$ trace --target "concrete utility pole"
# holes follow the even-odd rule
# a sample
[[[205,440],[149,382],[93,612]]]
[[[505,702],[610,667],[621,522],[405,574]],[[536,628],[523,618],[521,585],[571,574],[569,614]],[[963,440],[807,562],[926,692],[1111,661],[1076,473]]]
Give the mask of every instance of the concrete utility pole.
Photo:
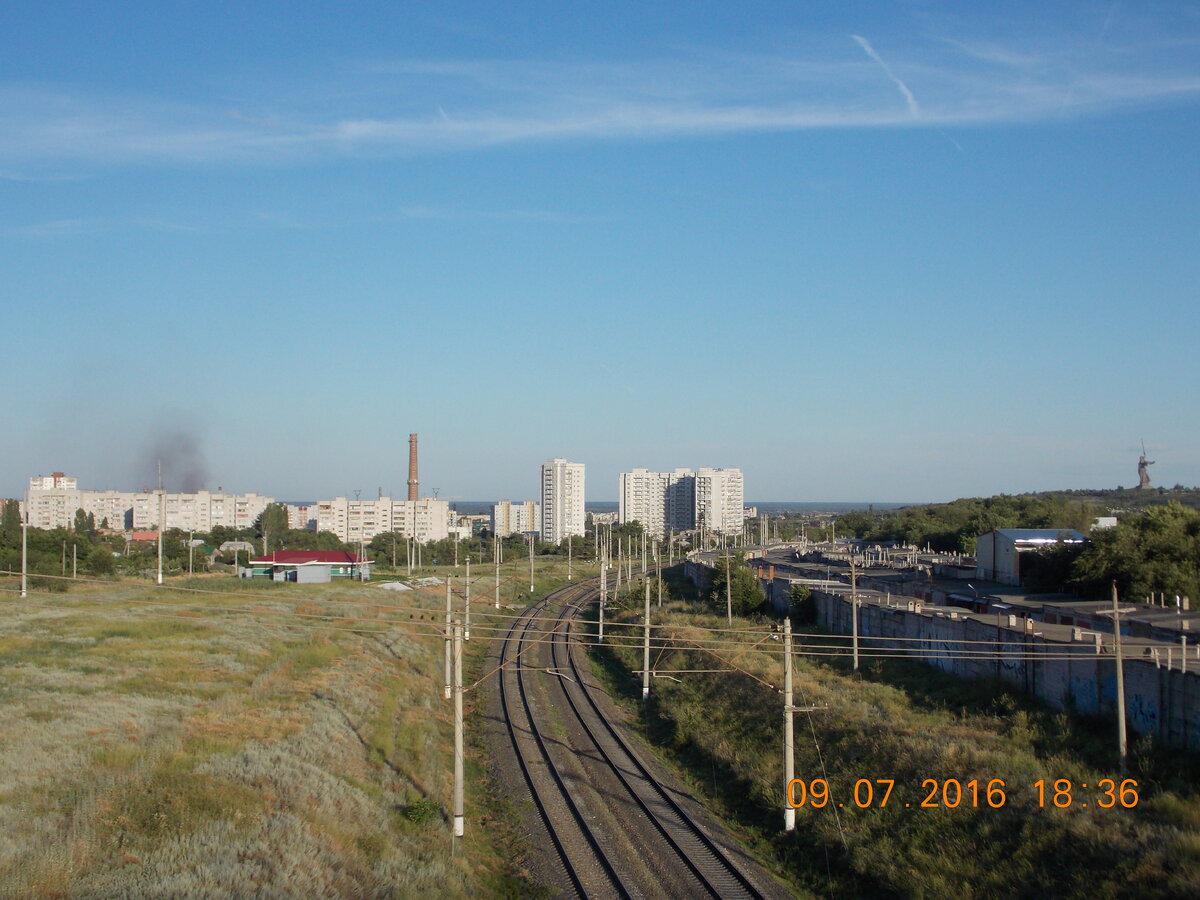
[[[732,608],[731,595],[732,567],[731,558],[727,552],[726,557],[727,569],[726,567],[727,607],[727,618],[729,627],[732,628]]]
[[[649,697],[650,689],[650,597],[648,579],[645,583],[644,628],[643,678],[643,701]]]
[[[453,693],[454,701],[454,836],[460,838],[464,836],[465,830],[464,803],[464,744],[462,663],[464,631],[463,625],[456,623],[454,627],[453,657],[454,679]]]
[[[603,644],[604,636],[604,616],[607,588],[607,576],[608,560],[606,554],[602,556],[600,563],[600,589],[599,608],[598,631],[598,642]]]
[[[532,595],[534,591],[534,542],[535,538],[531,532],[529,541],[530,549],[529,555],[530,571],[530,584],[529,591]]]
[[[784,617],[784,727],[785,831],[790,832],[795,830],[795,809],[790,802],[790,786],[794,777],[794,722],[792,634],[790,616]]]
[[[568,536],[567,540],[568,546],[568,581],[573,580],[572,573],[572,547],[573,541],[571,536]]]
[[[72,577],[73,579],[77,578],[77,544],[72,543]]]
[[[446,582],[445,601],[445,670],[444,699],[451,699],[452,691],[452,668],[453,664],[452,633],[452,578],[447,576]]]
[[[27,546],[28,512],[28,498],[26,501],[26,512],[22,519],[22,557],[20,597],[23,598],[27,597],[28,589]]]
[[[1119,610],[1117,582],[1113,580],[1111,593],[1112,597],[1116,663],[1117,705],[1119,760],[1120,771],[1123,776],[1126,772],[1127,754],[1126,712],[1124,685],[1121,634],[1119,620]]]
[[[856,583],[856,568],[854,564],[853,556],[851,554],[852,596],[852,630],[853,652],[853,667],[855,671],[859,671],[858,621],[858,603]]]
[[[463,639],[469,642],[470,634],[471,591],[470,568],[470,558],[468,555],[465,560],[466,566],[465,608]]]
[[[622,562],[620,556],[620,540],[618,540],[618,551],[617,564],[615,568],[616,579],[614,595],[615,598],[619,599],[621,582],[622,569]]]
[[[660,565],[659,546],[656,540],[654,547],[654,560],[657,570],[657,605],[661,610],[662,600],[662,574]]]
[[[194,574],[194,568],[193,564],[194,556],[194,546],[193,542],[194,538],[194,530],[189,532],[189,575]]]
[[[165,534],[165,496],[161,488],[161,463],[160,466],[159,512],[158,539],[157,570],[157,584],[162,585],[164,580],[163,577],[163,542]]]
[[[498,536],[494,536],[494,551],[495,573],[495,609],[500,609],[500,560],[502,549]]]

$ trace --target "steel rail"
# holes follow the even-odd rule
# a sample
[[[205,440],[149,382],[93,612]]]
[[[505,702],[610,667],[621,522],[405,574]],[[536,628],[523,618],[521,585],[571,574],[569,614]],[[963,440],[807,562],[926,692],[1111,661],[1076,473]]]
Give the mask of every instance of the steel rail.
[[[762,894],[727,855],[657,779],[600,708],[585,680],[574,651],[574,616],[583,608],[583,604],[564,607],[561,622],[553,631],[563,629],[564,641],[551,640],[552,661],[560,671],[561,653],[565,652],[568,666],[574,677],[574,690],[562,683],[562,689],[576,718],[597,750],[630,795],[703,888],[716,898],[740,896],[760,898]],[[580,708],[573,695],[581,692],[590,710]],[[603,730],[599,735],[588,720],[600,723]],[[615,747],[617,752],[605,747],[605,742]],[[590,598],[590,590],[581,599]]]
[[[533,614],[548,606],[557,595],[569,591],[570,586],[550,594],[526,610],[526,615],[514,622],[505,638],[501,651],[502,668],[500,682],[501,704],[510,739],[529,790],[558,855],[578,895],[585,898],[590,896],[549,812],[546,799],[538,788],[523,746],[517,735],[517,727],[513,717],[515,703],[510,696],[507,659],[518,660],[514,671],[520,703],[524,708],[528,729],[555,784],[577,827],[618,896],[629,898],[635,896],[623,882],[577,805],[549,752],[533,714],[524,676],[525,667],[519,660],[521,649],[533,624]],[[517,652],[510,655],[509,650],[515,639]]]

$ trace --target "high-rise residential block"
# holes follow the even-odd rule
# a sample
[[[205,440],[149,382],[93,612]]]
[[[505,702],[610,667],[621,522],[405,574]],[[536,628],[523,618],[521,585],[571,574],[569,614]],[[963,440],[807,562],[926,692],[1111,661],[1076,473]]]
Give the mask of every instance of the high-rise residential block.
[[[743,520],[743,479],[740,469],[702,468],[695,472],[688,469],[677,469],[671,472],[652,472],[645,469],[636,469],[619,475],[619,521],[623,523],[640,522],[648,533],[660,538],[668,531],[683,531],[700,528],[710,531],[732,533],[741,532]]]
[[[620,523],[639,522],[648,533],[659,538],[663,538],[668,530],[681,531],[694,527],[694,515],[695,475],[690,469],[677,469],[672,472],[652,472],[642,467],[619,475],[619,519]]]
[[[743,525],[744,492],[742,471],[735,468],[700,468],[695,475],[695,527],[727,534],[741,532]]]
[[[584,534],[586,521],[584,500],[585,478],[585,468],[583,463],[573,463],[561,458],[554,458],[541,465],[540,491],[541,495],[541,536],[544,541],[557,543],[569,536]]]

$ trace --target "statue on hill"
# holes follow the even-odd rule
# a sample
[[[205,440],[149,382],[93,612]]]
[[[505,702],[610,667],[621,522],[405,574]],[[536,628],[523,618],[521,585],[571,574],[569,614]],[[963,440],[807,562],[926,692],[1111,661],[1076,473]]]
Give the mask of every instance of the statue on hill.
[[[1155,462],[1146,458],[1144,440],[1142,446],[1142,454],[1139,459],[1138,465],[1139,489],[1149,489],[1151,485],[1148,470],[1149,466],[1155,464]]]

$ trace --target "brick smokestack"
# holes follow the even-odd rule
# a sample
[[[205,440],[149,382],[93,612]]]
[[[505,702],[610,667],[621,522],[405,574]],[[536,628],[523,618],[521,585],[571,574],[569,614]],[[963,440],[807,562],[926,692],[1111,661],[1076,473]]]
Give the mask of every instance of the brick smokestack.
[[[418,435],[415,433],[410,433],[409,438],[409,457],[408,488],[408,500],[413,501],[418,500],[418,452],[417,448],[418,440]]]

